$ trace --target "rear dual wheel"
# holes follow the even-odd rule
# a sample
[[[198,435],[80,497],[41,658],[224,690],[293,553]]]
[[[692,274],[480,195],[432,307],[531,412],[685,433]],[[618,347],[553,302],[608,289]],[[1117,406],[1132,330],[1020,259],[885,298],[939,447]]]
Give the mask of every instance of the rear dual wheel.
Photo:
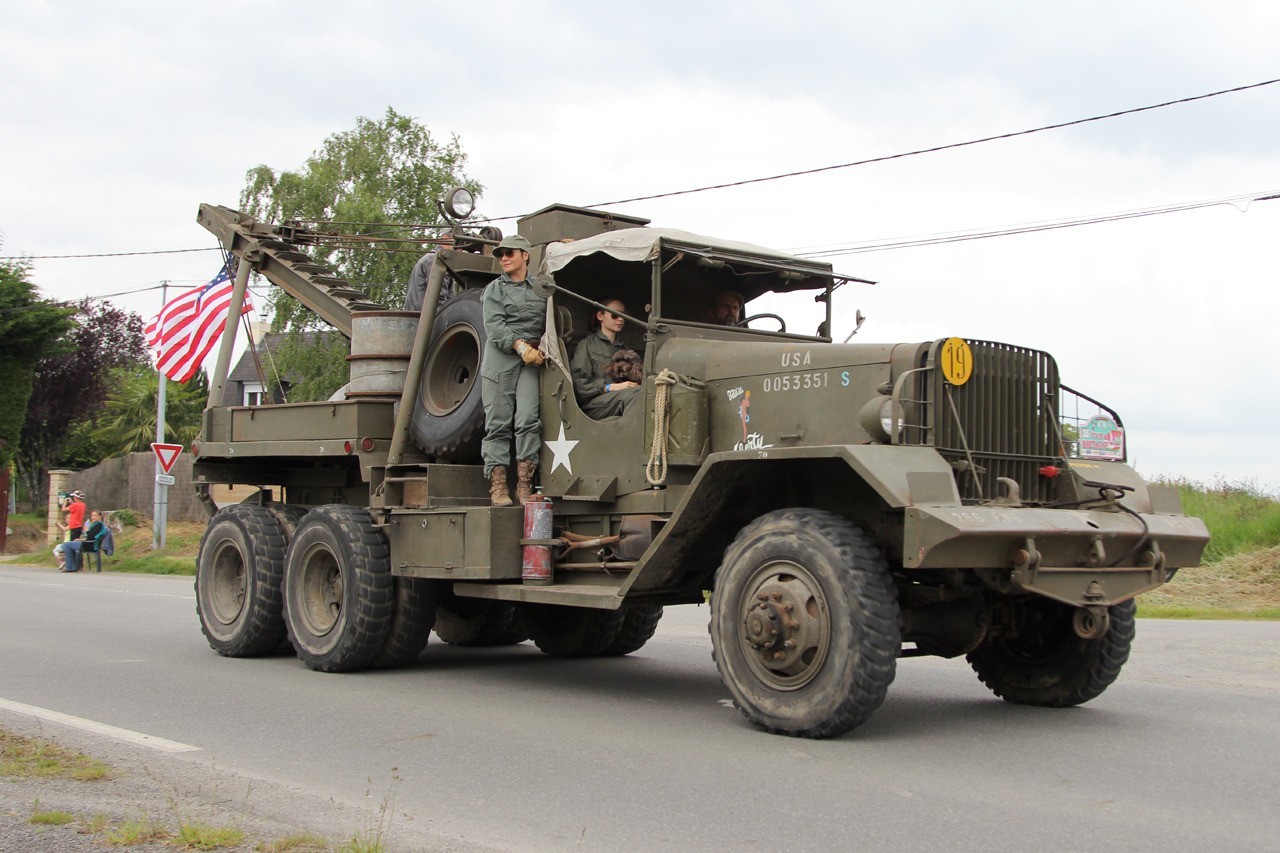
[[[521,609],[519,619],[538,648],[546,654],[558,657],[589,657],[603,655],[618,638],[626,615],[626,611],[539,604],[528,604]]]
[[[258,656],[272,653],[282,644],[285,634],[281,595],[286,539],[276,518],[263,506],[236,504],[217,511],[200,542],[195,583],[196,605],[202,629],[211,647],[221,655],[232,657]]]
[[[321,671],[340,672],[362,669],[373,664],[391,636],[393,618],[397,605],[397,589],[391,574],[387,541],[365,510],[345,505],[329,505],[315,508],[299,522],[286,557],[284,584],[284,615],[290,641],[306,666]]]

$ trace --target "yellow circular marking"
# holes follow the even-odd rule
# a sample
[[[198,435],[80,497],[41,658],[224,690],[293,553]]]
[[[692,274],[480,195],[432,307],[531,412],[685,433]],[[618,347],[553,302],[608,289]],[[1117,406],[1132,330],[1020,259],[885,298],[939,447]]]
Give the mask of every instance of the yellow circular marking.
[[[973,355],[969,345],[960,337],[950,337],[943,344],[940,356],[940,364],[944,376],[951,384],[959,386],[965,384],[970,378],[973,368]]]

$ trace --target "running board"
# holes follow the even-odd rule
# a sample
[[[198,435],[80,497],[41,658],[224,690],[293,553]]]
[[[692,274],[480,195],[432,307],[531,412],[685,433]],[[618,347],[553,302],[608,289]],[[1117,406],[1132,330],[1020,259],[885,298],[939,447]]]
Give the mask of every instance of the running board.
[[[542,586],[528,585],[455,582],[452,587],[455,594],[462,597],[492,599],[508,601],[581,607],[606,610],[618,610],[625,601],[617,587],[588,584],[555,584]]]

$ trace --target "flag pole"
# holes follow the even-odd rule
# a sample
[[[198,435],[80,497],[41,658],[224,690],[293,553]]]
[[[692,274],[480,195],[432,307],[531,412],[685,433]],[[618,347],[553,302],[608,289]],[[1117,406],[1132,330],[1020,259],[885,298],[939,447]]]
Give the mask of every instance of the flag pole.
[[[160,476],[163,472],[158,456],[155,463],[155,472],[153,524],[153,551],[165,548],[167,521],[167,486],[161,483]],[[156,443],[161,444],[165,443],[165,425],[167,384],[166,377],[157,364],[158,381],[156,435]],[[168,281],[161,281],[162,312],[166,299]]]
[[[227,321],[224,327],[214,374],[210,383],[210,393],[207,408],[221,405],[224,389],[229,371],[231,354],[234,347],[237,329],[245,296],[251,264],[241,257],[237,266]]]

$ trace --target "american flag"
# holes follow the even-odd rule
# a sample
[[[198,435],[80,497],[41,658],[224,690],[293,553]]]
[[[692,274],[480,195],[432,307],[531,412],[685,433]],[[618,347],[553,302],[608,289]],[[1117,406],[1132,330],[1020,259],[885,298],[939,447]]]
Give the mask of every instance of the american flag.
[[[225,266],[215,278],[206,285],[195,287],[168,301],[146,327],[145,332],[158,370],[170,379],[184,383],[194,376],[224,329],[230,307],[233,285]],[[247,290],[240,314],[249,313],[253,308]]]

